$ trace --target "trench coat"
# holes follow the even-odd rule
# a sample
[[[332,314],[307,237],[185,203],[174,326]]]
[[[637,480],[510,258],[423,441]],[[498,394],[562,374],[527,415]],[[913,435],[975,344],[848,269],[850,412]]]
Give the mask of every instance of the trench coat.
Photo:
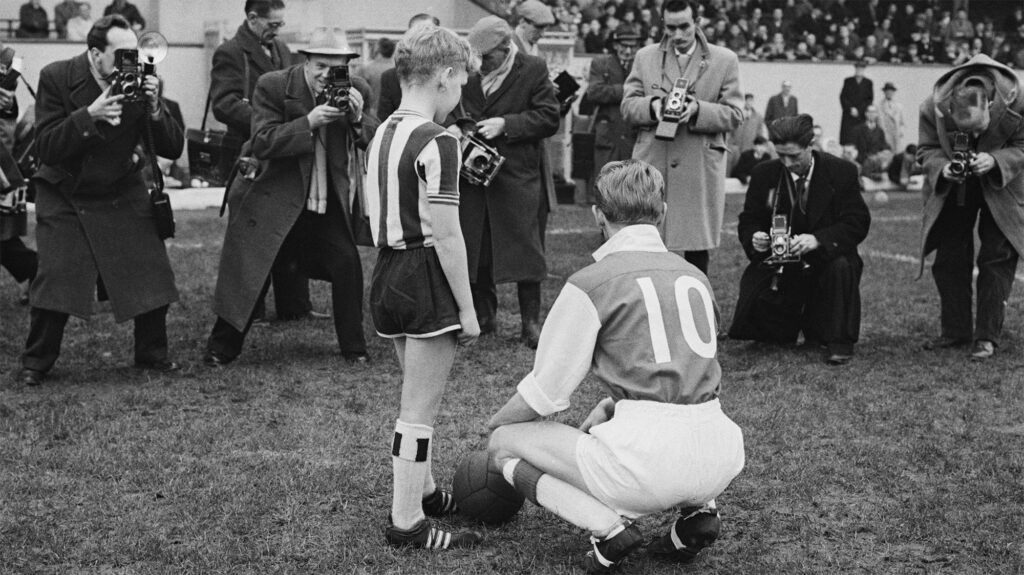
[[[36,184],[37,247],[40,256],[38,275],[32,283],[30,297],[34,307],[85,317],[90,317],[100,277],[116,321],[120,322],[179,300],[164,242],[158,237],[147,188],[140,171],[146,159],[133,160],[136,145],[140,143],[146,112],[140,104],[125,104],[119,126],[93,121],[86,108],[103,92],[91,73],[86,53],[50,64],[41,70],[36,109],[36,149],[41,165],[34,177]],[[172,159],[179,158],[184,145],[182,128],[161,103],[160,117],[151,124],[156,155]]]
[[[252,152],[263,164],[263,169],[249,188],[228,195],[229,219],[222,250],[214,299],[214,312],[238,330],[244,330],[277,255],[286,237],[305,208],[314,160],[314,135],[306,116],[315,107],[312,94],[305,79],[303,63],[286,69],[265,74],[257,84],[254,95]],[[356,200],[355,185],[361,185],[362,174],[355,147],[365,149],[379,123],[368,111],[372,104],[372,94],[366,80],[351,75],[352,86],[365,96],[361,126],[350,125],[346,118],[327,125],[327,157],[333,190],[343,207],[351,238],[357,217],[362,217],[362,208]]]
[[[490,186],[485,188],[460,179],[460,221],[466,244],[470,280],[476,282],[486,215],[491,235],[493,279],[497,283],[545,280],[547,273],[539,211],[546,199],[542,169],[544,152],[543,139],[555,134],[559,125],[559,106],[544,60],[520,52],[515,56],[511,70],[501,85],[488,96],[484,97],[479,73],[471,76],[463,90],[461,109],[455,111],[477,121],[500,116],[506,120],[505,134],[489,141],[506,160]]]
[[[901,146],[903,134],[905,129],[905,123],[903,113],[903,104],[882,98],[877,105],[879,113],[878,122],[885,134],[885,138],[891,150],[896,154],[902,153],[904,151]]]
[[[744,99],[739,86],[737,55],[731,51],[709,43],[698,32],[697,43],[687,71],[681,70],[672,49],[666,42],[645,46],[637,52],[632,69],[624,85],[624,97],[621,108],[624,117],[640,129],[632,157],[648,162],[659,169],[665,178],[668,209],[663,224],[666,246],[671,250],[705,250],[719,246],[724,215],[727,137],[743,120]],[[666,97],[677,78],[685,75],[691,79],[691,92],[700,104],[697,114],[687,125],[680,125],[675,139],[670,142],[654,139],[656,123],[650,109],[652,99]]]
[[[594,183],[601,168],[608,162],[627,159],[631,157],[636,138],[636,129],[623,119],[620,108],[623,95],[623,84],[629,72],[614,54],[595,57],[591,63],[587,94],[587,98],[596,105],[594,129]]]
[[[976,151],[990,153],[998,166],[980,179],[982,194],[996,224],[1019,254],[1024,254],[1024,100],[1021,95],[1021,86],[1014,72],[1004,65],[982,54],[944,73],[936,83],[932,94],[921,104],[917,159],[922,166],[925,178],[922,190],[924,205],[921,236],[921,262],[918,277],[923,273],[925,257],[937,247],[929,239],[929,234],[951,192],[956,189],[954,184],[941,176],[942,169],[950,160],[952,152],[951,126],[947,126],[950,92],[964,78],[977,74],[988,76],[994,80],[995,97],[990,107],[991,120],[988,128],[979,138]]]
[[[214,53],[210,75],[210,93],[211,107],[215,118],[226,125],[228,134],[237,137],[242,141],[248,140],[251,134],[252,106],[251,101],[257,80],[264,73],[288,67],[297,62],[286,43],[276,38],[273,42],[273,50],[280,56],[280,65],[275,67],[270,57],[264,50],[258,39],[244,21],[239,27],[235,36],[218,46]],[[248,74],[245,70],[248,61]]]

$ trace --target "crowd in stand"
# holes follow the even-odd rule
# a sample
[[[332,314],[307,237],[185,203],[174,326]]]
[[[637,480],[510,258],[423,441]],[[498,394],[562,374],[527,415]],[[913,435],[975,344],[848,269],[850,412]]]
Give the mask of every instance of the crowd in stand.
[[[708,40],[727,47],[746,60],[820,61],[864,60],[869,62],[961,64],[977,53],[984,53],[1007,65],[1024,68],[1024,7],[1018,5],[1009,18],[997,18],[995,14],[971,13],[965,0],[875,0],[859,1],[837,0],[710,0],[704,5],[701,24]],[[659,42],[663,34],[660,14],[663,0],[544,0],[552,6],[557,22],[551,29],[576,34],[578,53],[610,53],[610,34],[621,27],[630,27],[639,32],[645,44]]]
[[[85,1],[71,0],[63,0],[54,7],[52,25],[45,8],[41,6],[40,0],[30,0],[19,8],[19,25],[15,32],[16,38],[49,38],[52,30],[58,38],[79,41],[85,40],[87,34],[93,23],[91,4]],[[136,31],[145,29],[145,20],[138,8],[126,0],[113,0],[104,10],[103,15],[119,14],[125,17]]]

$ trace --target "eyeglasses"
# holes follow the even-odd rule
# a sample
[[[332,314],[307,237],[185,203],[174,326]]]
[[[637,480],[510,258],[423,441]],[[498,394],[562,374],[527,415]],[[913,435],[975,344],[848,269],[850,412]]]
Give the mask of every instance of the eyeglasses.
[[[268,28],[276,30],[281,28],[285,25],[285,21],[270,21],[268,20],[266,24]]]

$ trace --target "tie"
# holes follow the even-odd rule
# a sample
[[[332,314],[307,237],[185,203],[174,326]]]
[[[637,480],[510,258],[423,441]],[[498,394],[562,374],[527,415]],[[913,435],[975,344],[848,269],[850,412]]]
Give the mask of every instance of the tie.
[[[281,62],[279,54],[275,48],[274,44],[265,44],[263,45],[271,61],[273,69],[277,70],[281,68]]]
[[[800,209],[802,213],[806,213],[807,195],[806,175],[802,175],[797,179],[796,186],[796,192]]]

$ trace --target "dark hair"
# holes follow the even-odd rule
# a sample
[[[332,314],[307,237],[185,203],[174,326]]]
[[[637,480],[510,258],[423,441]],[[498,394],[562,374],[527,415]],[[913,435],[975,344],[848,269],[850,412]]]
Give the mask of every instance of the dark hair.
[[[766,144],[767,140],[761,135],[757,135],[753,140],[753,144],[757,145],[760,144]]]
[[[419,13],[410,18],[407,28],[412,28],[414,24],[420,21],[428,21],[432,22],[436,26],[440,26],[440,21],[437,17],[427,13]]]
[[[699,14],[697,3],[691,0],[666,0],[662,7],[662,18],[668,12],[682,12],[689,8],[691,10],[694,21],[698,18]]]
[[[773,143],[777,145],[789,143],[794,143],[804,148],[808,147],[811,143],[814,137],[813,129],[814,125],[812,117],[807,114],[798,114],[800,115],[780,118],[775,120],[770,124],[769,129],[770,138]]]
[[[749,92],[745,94],[744,98],[747,99],[754,99],[755,97],[756,96],[752,93],[749,93]]]
[[[246,0],[244,11],[247,16],[251,12],[253,12],[259,17],[266,18],[272,10],[283,10],[285,5],[283,0]]]
[[[108,45],[108,33],[111,28],[119,28],[131,30],[131,26],[128,20],[122,16],[117,14],[112,14],[101,18],[94,23],[87,36],[87,49],[97,48],[101,52],[105,52]]]
[[[385,58],[391,58],[395,51],[396,43],[392,40],[388,38],[380,38],[377,43],[377,49],[379,54]]]

